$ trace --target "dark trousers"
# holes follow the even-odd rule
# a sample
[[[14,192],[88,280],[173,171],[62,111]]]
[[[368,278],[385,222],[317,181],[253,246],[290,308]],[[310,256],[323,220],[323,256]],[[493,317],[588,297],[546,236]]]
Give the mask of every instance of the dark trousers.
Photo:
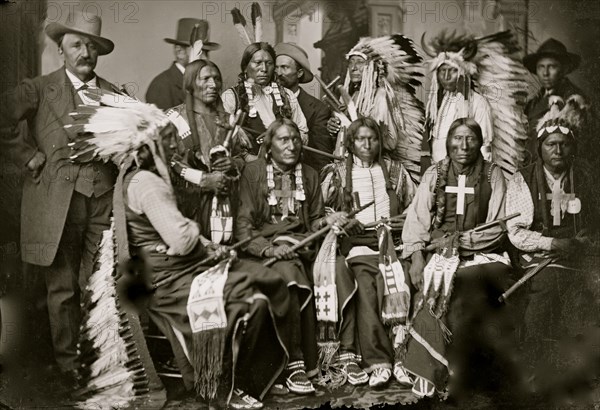
[[[51,266],[42,269],[45,275],[47,294],[47,302],[52,340],[56,362],[63,371],[75,369],[77,365],[77,345],[81,315],[80,308],[80,293],[85,287],[93,269],[93,262],[103,231],[109,228],[112,208],[112,190],[99,197],[87,197],[77,192],[73,193],[65,225],[55,258]]]
[[[359,342],[365,371],[369,372],[377,368],[391,368],[394,357],[394,351],[388,329],[381,321],[381,305],[383,297],[384,286],[382,277],[378,267],[378,255],[371,256],[361,256],[353,258],[348,261],[348,266],[354,273],[358,286],[356,302],[356,321],[358,328]]]

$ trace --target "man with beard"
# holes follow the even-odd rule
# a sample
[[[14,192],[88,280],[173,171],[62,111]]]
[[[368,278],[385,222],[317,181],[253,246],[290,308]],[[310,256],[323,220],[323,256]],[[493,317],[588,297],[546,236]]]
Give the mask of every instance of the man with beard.
[[[241,72],[238,77],[238,82],[235,86],[228,89],[222,94],[223,105],[226,112],[233,114],[240,109],[247,115],[243,127],[249,134],[252,145],[250,151],[251,159],[256,159],[266,130],[276,119],[287,118],[292,120],[297,126],[300,131],[303,144],[308,141],[308,130],[305,118],[293,92],[281,86],[280,82],[275,76],[275,65],[276,55],[272,46],[265,42],[256,42],[248,45],[243,53],[241,61]]]
[[[488,329],[499,329],[505,335],[510,333],[503,320],[502,311],[494,305],[510,279],[510,260],[501,247],[505,237],[502,227],[497,225],[481,231],[472,230],[479,224],[496,220],[504,216],[505,183],[501,170],[483,159],[480,151],[483,141],[481,127],[471,118],[459,118],[451,124],[446,142],[448,157],[428,169],[409,208],[402,234],[403,244],[403,257],[411,259],[410,275],[412,283],[420,290],[415,296],[414,308],[408,334],[404,367],[414,378],[413,392],[420,396],[431,396],[446,389],[449,375],[454,374],[454,393],[458,394],[463,387],[460,382],[471,384],[474,379],[466,379],[470,371],[481,368],[480,358],[476,367],[468,358],[468,353],[479,349],[492,350],[497,355],[507,347],[501,345],[507,340],[490,334]],[[428,254],[426,247],[439,250]]]
[[[331,115],[329,108],[321,101],[307,93],[299,84],[305,84],[311,82],[313,77],[306,52],[296,45],[289,43],[279,43],[274,48],[277,56],[276,61],[276,73],[281,84],[293,92],[296,96],[301,109],[306,119],[308,130],[308,146],[332,154],[336,142],[329,134],[327,130],[327,123]],[[325,156],[310,152],[304,152],[303,162],[312,167],[318,172],[329,163],[329,159]]]
[[[16,163],[30,171],[24,180],[21,222],[21,252],[23,261],[38,266],[46,281],[48,309],[55,360],[66,384],[73,389],[78,365],[77,351],[80,317],[80,293],[92,272],[93,258],[103,231],[109,227],[112,207],[112,192],[117,170],[113,164],[96,161],[75,164],[70,161],[69,136],[64,126],[73,122],[69,115],[78,105],[99,105],[86,92],[93,94],[100,89],[121,92],[95,73],[98,56],[110,54],[114,47],[113,42],[100,36],[101,21],[99,17],[75,10],[68,14],[65,24],[54,22],[47,25],[44,32],[58,45],[58,51],[64,62],[64,66],[48,75],[26,80],[10,95],[11,100],[0,107],[0,128],[10,130],[2,142],[3,148]]]

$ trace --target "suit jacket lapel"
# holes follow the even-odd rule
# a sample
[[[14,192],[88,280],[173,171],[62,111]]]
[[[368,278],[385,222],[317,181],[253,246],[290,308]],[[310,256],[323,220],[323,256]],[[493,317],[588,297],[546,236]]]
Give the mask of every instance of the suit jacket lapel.
[[[176,63],[173,63],[170,69],[170,75],[172,78],[172,83],[177,89],[181,90],[183,87],[183,75],[179,70],[175,64]]]

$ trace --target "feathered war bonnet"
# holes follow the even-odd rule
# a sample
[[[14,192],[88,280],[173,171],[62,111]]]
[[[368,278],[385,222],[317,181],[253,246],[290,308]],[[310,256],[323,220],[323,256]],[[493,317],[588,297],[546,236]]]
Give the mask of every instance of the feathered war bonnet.
[[[539,146],[549,135],[557,133],[569,136],[576,141],[578,133],[586,121],[588,110],[588,105],[585,100],[581,95],[575,94],[568,97],[566,103],[560,96],[553,96],[549,97],[549,110],[539,121],[536,128],[537,132],[538,144]]]
[[[454,31],[450,33],[444,29],[441,33],[428,44],[425,40],[425,32],[421,39],[422,50],[431,57],[427,62],[430,71],[434,73],[431,84],[426,109],[426,117],[429,119],[435,118],[437,114],[439,87],[437,76],[437,71],[442,65],[446,64],[458,70],[457,88],[468,100],[471,87],[472,78],[477,72],[477,65],[471,61],[477,53],[477,42],[475,37],[467,35],[459,35]]]
[[[355,101],[359,116],[372,118],[382,125],[382,143],[385,150],[393,153],[401,137],[399,133],[404,131],[408,116],[413,114],[404,112],[401,107],[406,107],[405,101],[401,101],[404,92],[414,94],[415,88],[421,85],[422,73],[419,72],[419,64],[422,60],[413,43],[408,37],[398,34],[376,38],[366,37],[361,39],[346,55],[347,60],[353,56],[359,56],[366,60],[367,64],[362,73],[361,84]],[[347,91],[351,82],[348,70],[344,83],[344,87]]]
[[[81,105],[70,115],[74,120],[72,124],[66,124],[65,128],[71,137],[72,141],[69,145],[73,151],[70,160],[79,161],[90,158],[99,158],[105,162],[111,161],[122,170],[133,162],[139,166],[138,152],[146,144],[152,154],[158,173],[167,184],[171,185],[168,169],[165,163],[165,156],[161,142],[161,131],[169,124],[169,120],[165,113],[154,105],[143,103],[129,96],[115,93],[104,90],[95,90],[91,92],[85,90],[86,96],[100,103],[100,106]]]

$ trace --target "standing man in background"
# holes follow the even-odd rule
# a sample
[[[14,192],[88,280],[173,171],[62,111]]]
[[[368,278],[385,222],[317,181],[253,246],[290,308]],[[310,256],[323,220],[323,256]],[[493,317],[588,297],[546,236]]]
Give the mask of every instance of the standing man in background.
[[[311,82],[313,78],[308,57],[305,51],[296,45],[289,43],[280,43],[275,46],[276,57],[276,73],[282,85],[292,91],[296,96],[301,109],[306,119],[308,130],[308,146],[325,152],[332,153],[335,147],[335,138],[331,137],[327,129],[327,123],[331,115],[329,108],[322,102],[302,89],[299,85]],[[325,156],[305,151],[303,162],[320,172],[322,168],[331,161]]]
[[[166,110],[184,103],[183,76],[185,66],[189,63],[190,39],[193,28],[197,26],[200,34],[199,38],[203,39],[202,51],[208,51],[220,49],[220,44],[208,41],[209,27],[209,21],[192,18],[183,18],[178,21],[178,27],[176,39],[164,38],[165,42],[174,45],[174,52],[175,60],[169,68],[161,73],[153,79],[148,88],[146,95],[146,102],[156,105],[159,109]],[[203,58],[208,60],[208,54],[203,52]]]

